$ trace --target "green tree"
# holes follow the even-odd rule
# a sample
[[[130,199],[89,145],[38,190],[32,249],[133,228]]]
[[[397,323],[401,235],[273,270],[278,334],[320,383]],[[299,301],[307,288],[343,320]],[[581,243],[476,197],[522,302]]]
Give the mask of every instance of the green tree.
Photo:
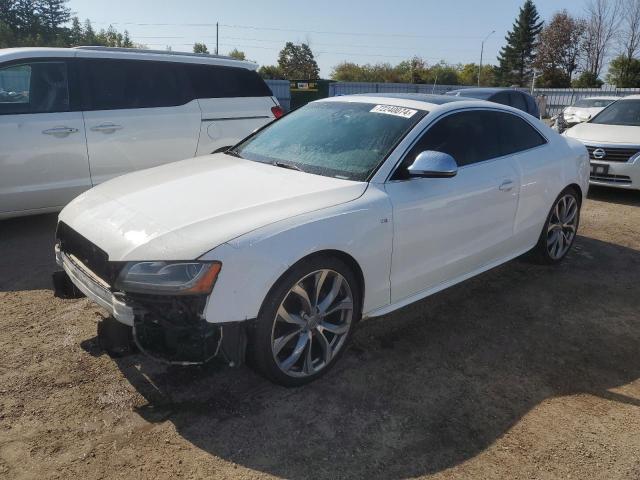
[[[611,61],[609,65],[609,70],[607,76],[607,82],[619,88],[635,88],[640,87],[640,60],[636,58],[629,59],[626,55],[620,55]]]
[[[235,47],[233,50],[228,53],[228,56],[235,59],[240,60],[246,60],[246,56],[244,52],[239,50]]]
[[[478,73],[479,68],[478,64],[472,63],[458,66],[458,80],[461,85],[472,86],[478,84]],[[494,86],[496,81],[495,67],[491,65],[483,65],[480,77],[480,82],[481,86]]]
[[[86,19],[84,25],[82,39],[82,43],[85,45],[97,45],[96,36],[95,30],[94,30],[92,25],[89,19]]]
[[[285,79],[284,75],[280,69],[277,65],[268,65],[259,67],[258,73],[262,78],[267,79]]]
[[[572,82],[572,87],[577,88],[600,88],[604,82],[598,78],[598,77],[594,72],[584,71],[579,77]]]
[[[425,83],[447,85],[458,85],[460,82],[458,76],[458,68],[450,65],[443,61],[433,66],[428,70],[428,74],[425,78]]]
[[[429,77],[429,68],[427,62],[418,56],[415,56],[410,59],[399,63],[395,68],[395,74],[399,77],[396,81],[407,83],[425,83]]]
[[[78,17],[73,16],[71,23],[71,26],[68,33],[68,42],[70,46],[77,46],[82,44],[83,38],[83,32],[81,23]]]
[[[301,79],[309,80],[319,78],[319,68],[310,47],[304,43],[297,45],[291,42],[287,42],[284,48],[280,51],[278,59],[278,65],[285,78],[290,80],[297,79]]]
[[[0,20],[0,48],[8,48],[14,45],[15,43],[13,32],[11,28],[4,21]]]
[[[543,24],[532,0],[526,0],[520,9],[518,17],[513,25],[512,29],[505,38],[507,44],[502,48],[498,59],[500,64],[499,75],[499,82],[504,85],[518,85],[523,86],[529,84],[532,74],[538,35],[542,31]]]
[[[42,26],[44,36],[49,44],[53,42],[60,44],[65,44],[68,36],[68,30],[62,26],[67,24],[71,18],[71,10],[66,6],[67,0],[39,0],[36,6],[38,13],[39,20]]]
[[[207,47],[205,43],[200,42],[196,42],[193,47],[193,53],[208,54],[209,54],[208,48]]]

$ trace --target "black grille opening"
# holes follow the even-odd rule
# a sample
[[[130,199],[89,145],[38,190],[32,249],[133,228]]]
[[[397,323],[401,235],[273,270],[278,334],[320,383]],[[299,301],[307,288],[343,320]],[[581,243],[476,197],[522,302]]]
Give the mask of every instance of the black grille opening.
[[[628,148],[606,147],[586,146],[587,150],[588,150],[590,159],[599,161],[616,162],[626,162],[640,151],[640,148]],[[604,151],[604,156],[599,156],[599,158],[593,155],[596,150],[600,150]]]
[[[620,184],[631,184],[631,180],[629,176],[622,175],[604,174],[593,174],[589,175],[591,180],[611,183]]]
[[[88,268],[92,272],[107,283],[112,286],[124,262],[109,262],[108,254],[74,230],[64,223],[59,221],[56,233],[56,237],[63,252],[74,256]]]

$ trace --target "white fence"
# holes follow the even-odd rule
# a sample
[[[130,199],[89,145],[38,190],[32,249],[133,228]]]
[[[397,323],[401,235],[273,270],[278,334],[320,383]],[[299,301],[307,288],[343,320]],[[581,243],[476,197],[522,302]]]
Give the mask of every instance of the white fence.
[[[575,103],[579,99],[583,98],[601,96],[609,96],[622,97],[636,94],[640,94],[640,89],[626,88],[618,88],[606,86],[602,88],[593,88],[571,89],[573,88],[560,89],[542,88],[534,90],[534,95],[546,97],[545,101],[546,105],[546,113],[542,116],[553,116],[559,113],[564,108]]]
[[[349,82],[337,82],[329,85],[329,96],[336,96],[363,93],[411,93],[444,94],[452,90],[467,88],[474,88],[469,86],[397,83]],[[532,94],[536,97],[546,97],[540,104],[546,104],[546,109],[542,113],[544,117],[549,117],[557,114],[564,108],[575,103],[577,99],[593,96],[616,96],[621,97],[634,94],[640,94],[640,89],[619,89],[608,86],[601,88],[574,89],[570,88],[562,89],[535,89]],[[519,89],[525,91],[529,89]]]

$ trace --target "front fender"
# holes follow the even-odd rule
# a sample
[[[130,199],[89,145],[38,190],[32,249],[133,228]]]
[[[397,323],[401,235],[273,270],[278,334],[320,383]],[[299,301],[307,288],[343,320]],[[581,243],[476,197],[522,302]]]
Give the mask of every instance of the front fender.
[[[295,263],[309,255],[326,250],[337,250],[352,256],[360,267],[364,278],[364,294],[363,313],[388,305],[390,298],[389,274],[390,270],[393,232],[391,205],[386,194],[376,186],[370,185],[362,196],[351,202],[290,218],[256,230],[217,247],[202,256],[201,260],[217,260],[222,262],[222,269],[205,309],[205,320],[214,323],[240,321],[256,318],[268,292],[278,279]]]

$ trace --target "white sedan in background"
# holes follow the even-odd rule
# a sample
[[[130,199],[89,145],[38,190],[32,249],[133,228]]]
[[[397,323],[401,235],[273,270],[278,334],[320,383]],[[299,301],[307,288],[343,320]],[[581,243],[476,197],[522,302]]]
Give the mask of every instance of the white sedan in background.
[[[591,165],[590,184],[627,189],[640,190],[640,94],[623,98],[610,105],[590,121],[575,126],[564,133],[565,136],[581,141],[589,151]]]
[[[572,105],[564,109],[563,112],[564,119],[568,127],[587,121],[594,117],[610,104],[618,100],[621,97],[607,96],[601,96],[597,97],[590,97],[579,99]]]
[[[217,355],[234,365],[243,361],[246,349],[258,370],[273,381],[289,386],[301,385],[324,374],[343,353],[356,322],[365,317],[381,316],[533,250],[538,261],[555,265],[565,257],[576,237],[581,205],[588,189],[588,156],[583,144],[560,136],[528,114],[507,106],[449,96],[392,94],[337,97],[314,102],[256,132],[229,151],[130,174],[98,186],[75,199],[60,213],[56,249],[57,260],[76,287],[111,312],[119,322],[131,326],[134,340],[143,352],[171,363],[201,363]]]

